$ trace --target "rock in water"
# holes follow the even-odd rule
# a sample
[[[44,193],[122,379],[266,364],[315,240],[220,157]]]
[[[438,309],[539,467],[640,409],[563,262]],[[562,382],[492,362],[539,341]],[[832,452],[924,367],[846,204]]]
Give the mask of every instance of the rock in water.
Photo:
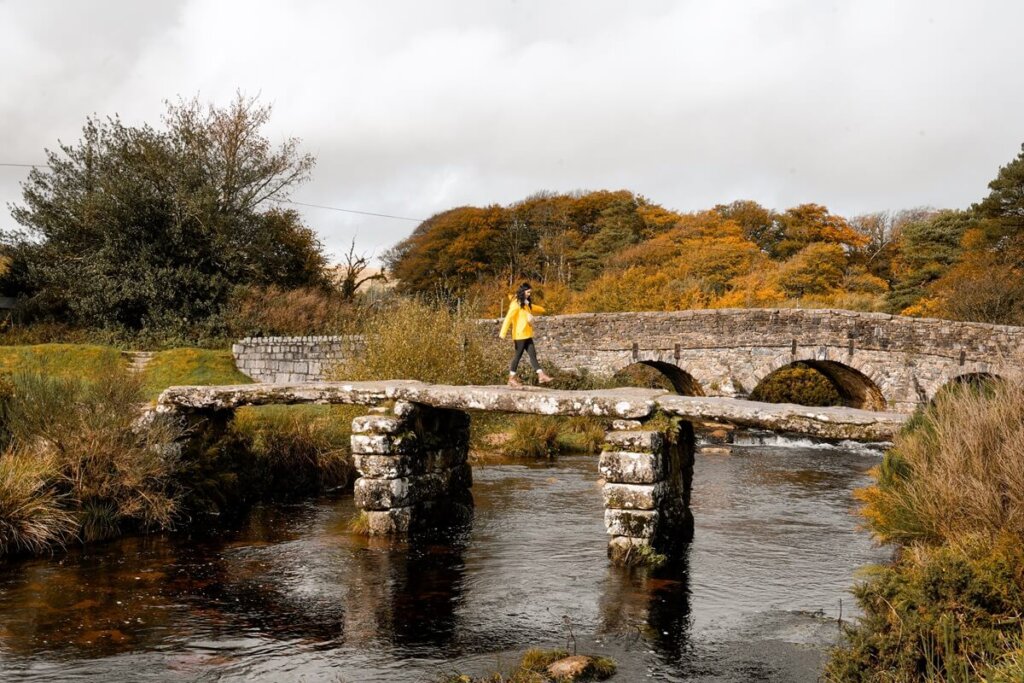
[[[574,655],[555,661],[547,667],[547,674],[559,683],[576,681],[591,673],[593,669],[594,659],[591,657],[583,655]]]

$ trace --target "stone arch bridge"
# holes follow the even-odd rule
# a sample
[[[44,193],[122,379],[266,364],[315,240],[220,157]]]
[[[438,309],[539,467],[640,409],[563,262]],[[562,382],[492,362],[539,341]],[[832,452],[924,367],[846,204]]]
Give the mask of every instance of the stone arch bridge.
[[[850,407],[907,412],[932,399],[940,388],[951,382],[990,376],[1016,376],[1024,367],[1024,328],[827,309],[719,309],[670,312],[607,313],[541,316],[534,327],[541,360],[568,372],[584,370],[599,376],[610,376],[637,362],[654,367],[669,378],[678,392],[689,395],[744,397],[773,372],[801,361],[821,371],[832,380]],[[319,337],[243,339],[232,348],[240,370],[260,382],[316,381],[322,379],[332,363],[358,350],[359,338]],[[481,322],[497,330],[498,320]]]

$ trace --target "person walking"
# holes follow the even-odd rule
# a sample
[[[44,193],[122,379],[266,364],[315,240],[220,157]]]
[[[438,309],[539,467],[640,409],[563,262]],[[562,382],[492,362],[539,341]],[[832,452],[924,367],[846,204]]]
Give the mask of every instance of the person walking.
[[[528,355],[530,363],[537,375],[539,383],[546,384],[554,380],[542,370],[537,360],[536,349],[533,338],[532,322],[535,314],[541,314],[545,312],[543,307],[533,304],[531,300],[532,290],[530,283],[524,282],[520,286],[510,304],[499,334],[503,340],[511,329],[515,350],[509,369],[508,385],[514,387],[522,386],[516,375],[517,369],[524,352]]]

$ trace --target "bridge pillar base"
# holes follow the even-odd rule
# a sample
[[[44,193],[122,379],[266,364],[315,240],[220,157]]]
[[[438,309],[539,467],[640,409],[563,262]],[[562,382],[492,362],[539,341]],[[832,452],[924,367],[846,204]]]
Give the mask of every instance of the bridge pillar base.
[[[469,521],[473,502],[471,494],[472,474],[468,463],[469,415],[462,411],[398,402],[389,414],[372,414],[353,419],[351,443],[354,463],[360,476],[354,484],[355,504],[365,513],[368,533],[374,536],[404,537],[420,531]]]
[[[670,556],[676,554],[693,537],[693,519],[690,510],[690,498],[694,457],[694,438],[692,424],[680,421],[676,429],[643,432],[641,428],[607,432],[599,466],[604,479],[605,524],[609,537],[608,554],[613,563],[625,565],[649,562],[654,554]]]

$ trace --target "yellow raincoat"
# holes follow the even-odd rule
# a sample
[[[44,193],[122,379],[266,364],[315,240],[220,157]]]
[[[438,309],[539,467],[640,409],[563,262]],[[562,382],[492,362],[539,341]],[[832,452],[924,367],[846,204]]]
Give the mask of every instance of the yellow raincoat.
[[[511,327],[512,333],[512,339],[517,341],[533,337],[533,330],[531,322],[533,314],[541,314],[545,312],[545,308],[532,303],[529,310],[521,308],[517,298],[513,297],[507,314],[501,327],[499,336],[504,339]]]

